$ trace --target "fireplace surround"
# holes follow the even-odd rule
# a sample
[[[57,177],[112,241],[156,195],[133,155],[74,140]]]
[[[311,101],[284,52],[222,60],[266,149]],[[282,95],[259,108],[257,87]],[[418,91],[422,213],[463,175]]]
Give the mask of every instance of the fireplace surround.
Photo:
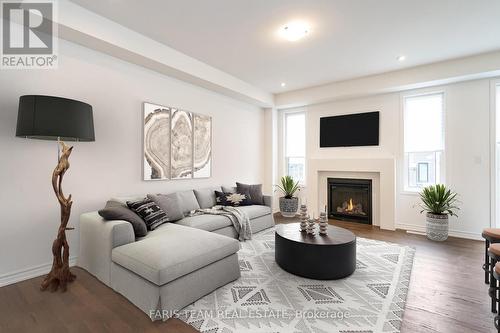
[[[326,158],[314,158],[308,159],[308,164],[306,182],[308,186],[304,192],[307,196],[307,202],[308,214],[316,216],[328,206],[327,181],[328,178],[347,178],[368,179],[372,179],[372,225],[376,225],[385,230],[395,230],[396,196],[396,162],[394,158]]]
[[[328,208],[328,217],[334,219],[353,221],[365,224],[372,224],[373,219],[372,214],[372,179],[335,178],[327,178]]]

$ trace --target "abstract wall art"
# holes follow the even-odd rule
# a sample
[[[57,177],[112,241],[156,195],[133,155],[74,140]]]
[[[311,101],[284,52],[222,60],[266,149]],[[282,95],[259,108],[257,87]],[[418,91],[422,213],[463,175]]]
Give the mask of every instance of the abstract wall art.
[[[171,110],[172,115],[171,120],[171,178],[173,179],[192,178],[193,172],[193,115],[189,112],[176,109]]]
[[[170,141],[170,108],[144,102],[144,180],[165,179],[170,179],[170,150],[171,146]]]
[[[202,178],[211,177],[212,147],[212,121],[211,117],[169,107],[144,102],[143,106],[144,126],[144,155],[143,180],[150,180]]]
[[[212,133],[211,126],[211,117],[202,115],[194,114],[194,143],[193,158],[194,162],[193,166],[194,178],[201,178],[210,177],[211,173],[211,158],[212,152],[211,137]]]

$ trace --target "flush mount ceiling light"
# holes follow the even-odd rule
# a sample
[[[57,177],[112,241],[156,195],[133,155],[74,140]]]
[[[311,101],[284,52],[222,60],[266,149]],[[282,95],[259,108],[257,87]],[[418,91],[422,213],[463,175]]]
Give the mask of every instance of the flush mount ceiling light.
[[[402,62],[406,60],[406,56],[402,55],[401,55],[396,58],[399,62]]]
[[[307,22],[301,21],[293,21],[286,24],[280,28],[279,33],[280,36],[285,39],[292,42],[297,41],[305,37],[310,33],[310,26]]]
[[[284,83],[283,81],[280,85],[282,86],[280,87],[285,87],[286,85],[285,81]]]

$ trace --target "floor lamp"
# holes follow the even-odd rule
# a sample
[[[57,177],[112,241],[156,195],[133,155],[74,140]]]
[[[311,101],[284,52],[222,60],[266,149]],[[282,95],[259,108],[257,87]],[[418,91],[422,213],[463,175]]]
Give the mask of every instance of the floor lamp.
[[[70,166],[68,160],[73,148],[66,145],[63,141],[95,141],[92,107],[88,104],[75,100],[51,96],[33,95],[20,96],[19,103],[16,137],[57,141],[58,151],[58,163],[52,174],[52,186],[61,207],[61,220],[57,235],[52,246],[53,262],[51,270],[42,282],[41,289],[45,290],[49,287],[53,292],[59,288],[65,292],[68,283],[74,281],[75,277],[69,269],[69,247],[66,237],[66,230],[75,229],[67,227],[70,216],[72,203],[71,195],[65,197],[62,188],[63,176]]]

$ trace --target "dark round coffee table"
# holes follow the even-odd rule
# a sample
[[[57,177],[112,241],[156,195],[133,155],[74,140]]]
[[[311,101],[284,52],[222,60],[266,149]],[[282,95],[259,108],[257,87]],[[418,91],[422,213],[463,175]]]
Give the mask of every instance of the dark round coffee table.
[[[355,271],[356,265],[356,236],[351,232],[342,228],[328,225],[328,235],[324,236],[317,233],[317,227],[315,236],[308,235],[304,232],[300,232],[300,223],[290,223],[288,224],[277,224],[275,230],[275,259],[278,265],[289,273],[313,279],[327,280],[344,278],[350,275]]]

